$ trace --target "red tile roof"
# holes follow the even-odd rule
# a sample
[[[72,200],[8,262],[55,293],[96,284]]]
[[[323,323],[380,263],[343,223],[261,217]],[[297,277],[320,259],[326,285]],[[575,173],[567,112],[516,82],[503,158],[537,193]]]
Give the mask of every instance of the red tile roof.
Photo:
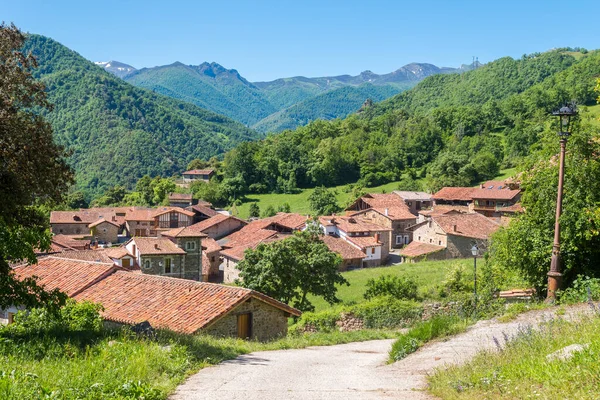
[[[90,249],[86,250],[80,250],[64,251],[58,254],[54,255],[54,257],[59,258],[73,259],[74,260],[88,261],[113,264],[113,261],[107,253],[106,249]]]
[[[438,224],[446,234],[451,235],[480,239],[488,239],[491,234],[497,230],[500,226],[499,224],[484,216],[478,213],[462,214],[464,213],[458,213],[454,214],[448,214],[436,216],[432,216],[432,220]]]
[[[105,218],[102,218],[88,225],[89,228],[92,228],[99,225],[103,223],[108,223],[117,227],[118,227],[121,225],[115,221],[106,220]]]
[[[401,198],[406,201],[430,201],[432,196],[430,193],[423,192],[409,191],[397,191],[399,190],[391,192],[393,193]]]
[[[136,209],[128,211],[125,217],[126,222],[127,221],[151,221],[155,220],[153,215],[155,210],[153,209],[147,208],[149,209]]]
[[[136,244],[137,248],[142,256],[147,255],[175,254],[186,254],[185,250],[182,249],[168,239],[164,238],[136,237],[131,240]]]
[[[203,250],[204,250],[208,253],[212,253],[218,251],[220,251],[222,248],[213,238],[207,237],[203,239],[202,239],[201,243]]]
[[[318,219],[323,226],[330,226],[335,225],[344,232],[367,232],[390,231],[391,229],[370,222],[360,218],[361,217],[331,216],[322,216]]]
[[[371,210],[372,210],[389,219],[393,221],[410,219],[413,220],[417,218],[410,210],[407,206],[400,207],[394,206],[387,208],[372,208],[364,210],[351,214],[353,216],[357,216],[362,215]]]
[[[502,207],[498,208],[499,213],[500,212],[509,213],[521,213],[525,211],[521,204],[522,203],[517,203],[510,206]]]
[[[190,226],[189,228],[199,232],[203,232],[208,229],[218,224],[220,224],[229,219],[235,219],[242,222],[246,225],[246,222],[238,218],[218,213],[212,217],[200,222]]]
[[[260,229],[262,230],[255,231],[252,236],[246,236],[244,241],[239,240],[235,242],[229,242],[225,245],[221,253],[222,256],[238,261],[243,260],[246,250],[256,248],[261,243],[268,243],[285,239],[291,236],[288,234],[284,234],[273,231]]]
[[[52,290],[57,289],[65,293],[70,296],[73,296],[97,282],[117,270],[112,263],[100,263],[88,261],[75,260],[60,258],[50,256],[39,259],[37,264],[22,266],[14,269],[15,274],[18,279],[23,279],[33,277],[38,277],[37,282],[47,290]]]
[[[501,186],[499,187],[494,187],[493,189],[487,188],[477,188],[473,191],[471,195],[472,199],[481,199],[504,200],[512,200],[522,192],[519,190],[512,190],[505,187],[507,186]]]
[[[197,205],[188,206],[186,209],[190,211],[203,214],[209,217],[211,217],[217,215],[218,213],[217,211],[212,209],[206,205],[201,204],[197,204]],[[206,204],[210,205],[210,202]]]
[[[178,193],[170,193],[169,196],[169,200],[182,200],[191,201],[193,198],[192,194]]]
[[[214,173],[214,170],[212,169],[196,169],[192,170],[189,170],[182,173],[182,175],[209,175]]]
[[[468,213],[469,211],[468,206],[444,205],[435,205],[432,209],[424,210],[420,210],[419,213],[420,214],[427,216],[442,215],[450,213]]]
[[[179,207],[161,207],[157,209],[153,212],[153,217],[157,217],[164,214],[172,212],[177,212],[191,217],[195,214],[191,211],[189,211]]]
[[[113,247],[105,250],[106,255],[112,259],[120,259],[126,256],[132,256],[124,246],[119,246],[121,247]]]
[[[82,249],[89,248],[91,241],[87,239],[83,239],[86,235],[70,235],[56,234],[51,239],[52,243],[58,247],[70,249]]]
[[[363,251],[368,247],[377,247],[382,245],[382,243],[378,241],[373,237],[372,236],[356,237],[352,237],[348,236],[347,235],[346,240],[360,247]]]
[[[440,251],[445,249],[445,247],[431,244],[413,241],[407,245],[400,250],[400,255],[406,257],[417,257],[436,252]]]
[[[187,227],[175,228],[170,230],[161,232],[161,236],[174,237],[207,237],[207,235],[202,232],[192,228],[191,225]]]
[[[107,220],[111,220],[117,215],[112,211],[101,212],[95,211],[83,210],[85,211],[52,211],[50,217],[50,224],[83,224],[87,225],[97,221],[102,218],[106,218]]]
[[[155,328],[164,328],[183,333],[192,334],[212,323],[249,299],[255,298],[296,316],[300,315],[299,311],[260,293],[244,288],[173,278],[130,273],[119,271],[109,276],[76,296],[77,300],[87,300],[100,303],[104,306],[103,317],[108,320],[129,324],[134,324],[147,321]]]
[[[338,237],[333,236],[329,235],[325,235],[320,239],[326,244],[330,251],[334,252],[340,255],[344,260],[357,259],[362,259],[367,256],[365,253],[349,243],[345,240]]]
[[[478,188],[468,187],[444,187],[433,195],[432,198],[435,200],[458,201],[471,201],[472,199],[471,195]]]

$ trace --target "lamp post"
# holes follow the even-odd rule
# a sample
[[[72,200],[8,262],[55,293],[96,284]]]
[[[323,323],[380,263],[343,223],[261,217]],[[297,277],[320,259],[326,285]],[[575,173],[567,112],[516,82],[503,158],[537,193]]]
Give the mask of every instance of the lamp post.
[[[477,305],[477,278],[476,265],[476,261],[479,249],[477,245],[478,244],[474,244],[471,249],[472,254],[474,258],[474,297],[475,305]]]
[[[577,114],[576,105],[567,103],[557,111],[553,112],[552,115],[558,117],[559,121],[559,126],[558,135],[560,139],[559,175],[557,201],[556,210],[554,239],[550,269],[548,273],[548,282],[547,301],[553,302],[556,297],[556,291],[560,288],[562,278],[560,252],[560,218],[562,210],[563,185],[564,181],[564,165],[566,146],[567,140],[571,133],[571,123]]]

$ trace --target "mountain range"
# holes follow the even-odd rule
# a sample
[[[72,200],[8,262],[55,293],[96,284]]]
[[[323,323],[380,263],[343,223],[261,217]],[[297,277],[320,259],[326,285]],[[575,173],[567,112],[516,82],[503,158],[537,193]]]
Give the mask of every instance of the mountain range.
[[[365,100],[381,101],[410,88],[423,79],[431,75],[461,72],[471,69],[472,65],[459,68],[447,68],[425,63],[412,63],[404,66],[393,72],[379,75],[370,71],[365,71],[355,76],[345,75],[311,78],[301,77],[282,78],[267,82],[250,82],[239,74],[236,69],[228,69],[215,62],[196,65],[186,65],[180,62],[158,67],[137,69],[117,61],[102,63],[105,69],[132,84],[171,97],[185,101],[232,118],[260,132],[277,132],[287,129],[292,129],[317,119],[332,119],[344,117],[358,110]]]
[[[132,187],[139,178],[146,174],[153,176],[170,176],[181,173],[193,158],[207,159],[225,152],[241,142],[256,140],[262,135],[231,119],[191,104],[136,87],[114,76],[114,67],[119,72],[128,67],[114,62],[98,65],[87,60],[74,51],[47,37],[30,34],[23,49],[25,53],[31,52],[37,59],[38,67],[33,70],[34,76],[46,85],[49,100],[55,108],[46,114],[47,120],[52,124],[56,141],[72,152],[69,161],[76,173],[77,187],[92,197],[117,184]]]

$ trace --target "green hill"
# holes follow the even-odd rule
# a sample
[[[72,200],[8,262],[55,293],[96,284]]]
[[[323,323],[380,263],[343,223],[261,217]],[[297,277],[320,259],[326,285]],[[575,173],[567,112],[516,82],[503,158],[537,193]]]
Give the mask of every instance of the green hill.
[[[559,50],[529,55],[517,60],[503,58],[462,74],[436,75],[428,77],[411,89],[344,119],[311,122],[306,126],[271,136],[260,142],[240,145],[226,155],[225,177],[241,176],[250,193],[289,193],[296,188],[306,188],[320,185],[333,186],[356,182],[366,187],[377,186],[410,175],[403,184],[410,186],[419,178],[425,178],[426,189],[435,190],[444,185],[466,186],[495,176],[501,168],[511,168],[530,152],[531,146],[535,146],[542,131],[548,126],[549,113],[566,101],[574,100],[581,106],[595,104],[596,95],[593,91],[596,77],[600,76],[600,52],[596,51],[576,57]]]
[[[216,63],[204,63],[198,66],[186,65],[178,62],[170,65],[141,69],[125,75],[123,79],[132,84],[168,96],[194,104],[229,117],[264,132],[278,132],[285,129],[292,129],[316,119],[332,119],[345,116],[357,110],[367,98],[380,101],[411,87],[429,75],[464,71],[465,69],[440,68],[430,64],[420,63],[409,64],[389,74],[378,75],[370,71],[365,71],[356,76],[346,75],[313,78],[297,77],[279,79],[269,82],[249,82],[233,69],[227,69]]]
[[[257,133],[232,120],[188,103],[162,96],[133,86],[114,76],[54,40],[39,35],[30,35],[23,50],[33,52],[37,58],[39,66],[33,73],[46,84],[50,102],[54,104],[54,110],[46,115],[54,129],[56,141],[73,151],[69,160],[76,172],[77,186],[92,195],[99,193],[111,185],[120,184],[131,186],[144,174],[169,176],[181,172],[189,161],[195,158],[206,158],[223,153],[243,141],[254,140],[259,137]]]
[[[251,127],[260,132],[277,132],[305,125],[312,121],[319,119],[328,120],[345,117],[349,114],[357,111],[368,98],[374,101],[381,101],[413,86],[417,82],[408,82],[404,84],[376,86],[370,83],[360,85],[356,87],[352,86],[344,86],[307,99],[271,115],[255,124]]]
[[[145,68],[123,77],[126,81],[136,86],[152,90],[158,93],[188,102],[227,116],[245,124],[250,125],[277,111],[261,91],[243,78],[234,70],[228,70],[215,63],[205,63],[198,66],[188,66],[178,62],[170,65],[152,68]]]

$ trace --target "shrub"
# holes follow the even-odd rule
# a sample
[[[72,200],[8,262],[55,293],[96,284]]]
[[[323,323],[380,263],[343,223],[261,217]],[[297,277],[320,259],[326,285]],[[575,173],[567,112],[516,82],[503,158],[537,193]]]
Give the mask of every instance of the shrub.
[[[588,276],[578,275],[571,285],[571,286],[559,292],[558,297],[560,303],[567,304],[582,302],[592,300],[596,301],[600,300],[600,278],[591,278]]]
[[[388,275],[383,275],[376,279],[371,278],[367,281],[366,290],[363,297],[368,300],[369,299],[380,296],[390,296],[399,299],[407,299],[412,300],[417,299],[418,286],[415,280],[409,277],[404,277]]]
[[[446,295],[456,293],[464,292],[472,290],[472,283],[467,275],[464,267],[460,265],[453,265],[448,272],[442,289],[442,295]]]
[[[351,307],[350,311],[363,320],[366,328],[391,328],[407,326],[416,320],[420,319],[424,310],[421,305],[415,302],[398,300],[390,297],[379,297],[367,302],[361,303]]]

